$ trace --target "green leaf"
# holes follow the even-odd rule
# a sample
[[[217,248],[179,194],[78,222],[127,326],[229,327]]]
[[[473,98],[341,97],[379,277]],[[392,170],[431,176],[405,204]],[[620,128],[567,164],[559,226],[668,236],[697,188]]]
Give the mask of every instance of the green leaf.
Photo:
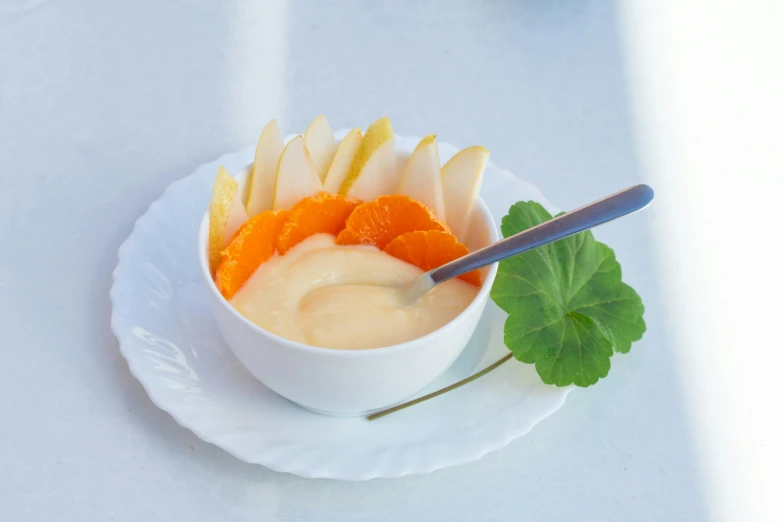
[[[595,240],[591,232],[587,231],[502,261],[490,296],[509,316],[505,324],[505,343],[519,361],[535,365],[538,373],[545,383],[561,386],[572,384],[585,387],[595,383],[608,374],[613,351],[628,353],[633,342],[641,338],[646,328],[643,318],[644,307],[638,294],[629,286],[621,281],[621,269],[611,248]],[[501,230],[506,238],[553,218],[540,204],[531,201],[515,203],[502,221]]]

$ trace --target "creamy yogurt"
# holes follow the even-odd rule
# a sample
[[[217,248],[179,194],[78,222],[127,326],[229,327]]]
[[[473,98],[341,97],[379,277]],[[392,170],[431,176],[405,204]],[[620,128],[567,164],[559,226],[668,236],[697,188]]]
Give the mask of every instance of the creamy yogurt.
[[[478,288],[455,278],[437,286],[416,303],[400,307],[395,287],[407,283],[422,273],[420,269],[370,246],[336,246],[334,236],[319,234],[308,238],[282,256],[276,256],[263,263],[229,302],[238,312],[263,329],[290,340],[321,347],[339,349],[361,349],[383,347],[408,341],[425,335],[441,327],[459,315],[477,295]]]

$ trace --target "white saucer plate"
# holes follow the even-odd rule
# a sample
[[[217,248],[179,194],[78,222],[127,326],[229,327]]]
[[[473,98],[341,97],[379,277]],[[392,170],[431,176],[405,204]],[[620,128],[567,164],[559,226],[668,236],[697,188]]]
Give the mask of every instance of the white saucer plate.
[[[304,409],[273,393],[249,374],[233,355],[219,334],[198,269],[196,237],[201,217],[208,204],[215,174],[220,164],[235,174],[252,162],[254,147],[249,147],[199,167],[193,174],[170,185],[142,216],[119,251],[112,289],[112,327],[133,375],[140,381],[154,403],[206,442],[213,443],[239,459],[305,477],[357,480],[418,474],[473,461],[529,432],[536,424],[559,409],[572,389],[543,385],[532,366],[512,360],[468,385],[416,406],[371,422],[363,418],[328,417]],[[507,315],[490,302],[472,340],[451,368],[420,394],[437,390],[482,369],[508,352],[503,342],[503,324]],[[498,223],[515,201],[534,200],[555,211],[538,189],[490,163],[485,172],[481,195]],[[397,136],[398,149],[412,151],[420,139]],[[441,160],[446,162],[458,149],[443,142],[440,146]]]

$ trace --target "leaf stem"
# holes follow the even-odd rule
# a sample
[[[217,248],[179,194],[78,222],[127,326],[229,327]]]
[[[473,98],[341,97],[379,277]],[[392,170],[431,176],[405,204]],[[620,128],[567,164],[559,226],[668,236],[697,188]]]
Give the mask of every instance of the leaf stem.
[[[499,360],[480,371],[466,378],[451,385],[421,397],[393,407],[373,414],[366,418],[371,421],[409,407],[433,398],[460,387],[490,372],[500,366],[511,358],[513,354],[510,352]]]

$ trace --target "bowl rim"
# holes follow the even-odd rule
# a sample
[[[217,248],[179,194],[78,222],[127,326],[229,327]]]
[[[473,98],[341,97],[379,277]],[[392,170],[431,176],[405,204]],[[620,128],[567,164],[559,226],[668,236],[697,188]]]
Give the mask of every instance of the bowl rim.
[[[490,264],[486,275],[479,291],[467,307],[449,322],[425,335],[405,342],[382,347],[350,350],[321,347],[293,341],[263,329],[239,313],[223,296],[218,290],[210,272],[207,252],[208,246],[209,207],[204,212],[199,228],[197,242],[199,264],[202,277],[205,281],[212,298],[218,300],[222,308],[227,310],[232,316],[247,326],[256,334],[298,351],[338,357],[358,358],[378,356],[406,350],[412,346],[425,343],[443,332],[452,328],[480,306],[488,296],[497,273],[498,263]],[[476,209],[483,219],[489,230],[490,242],[497,242],[500,238],[498,227],[489,209],[479,196],[476,202]],[[250,165],[234,177],[239,178],[245,175],[249,169]]]

